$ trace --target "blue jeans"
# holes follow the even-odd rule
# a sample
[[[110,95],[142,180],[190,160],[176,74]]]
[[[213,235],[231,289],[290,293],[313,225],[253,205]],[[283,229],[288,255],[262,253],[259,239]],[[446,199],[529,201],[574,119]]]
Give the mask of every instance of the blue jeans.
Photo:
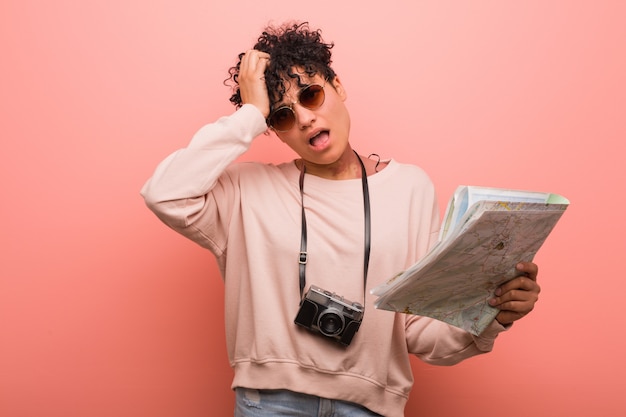
[[[381,416],[360,405],[344,401],[327,399],[285,390],[260,390],[241,388],[237,388],[234,417],[273,417],[278,416],[301,417],[368,417]]]

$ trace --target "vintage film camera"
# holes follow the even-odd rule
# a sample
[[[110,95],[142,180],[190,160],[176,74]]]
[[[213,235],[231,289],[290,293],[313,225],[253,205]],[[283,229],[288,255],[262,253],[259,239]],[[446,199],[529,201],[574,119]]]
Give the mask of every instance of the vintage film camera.
[[[350,301],[342,297],[313,285],[312,285],[301,302],[299,311],[294,321],[299,325],[333,339],[346,346],[350,344],[354,336],[358,330],[362,321],[364,310],[363,306],[359,303]]]

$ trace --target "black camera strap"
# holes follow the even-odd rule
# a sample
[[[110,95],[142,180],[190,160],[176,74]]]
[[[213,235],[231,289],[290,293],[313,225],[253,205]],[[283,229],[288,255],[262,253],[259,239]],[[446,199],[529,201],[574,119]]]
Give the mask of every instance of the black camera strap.
[[[363,305],[365,305],[366,288],[368,268],[369,263],[371,240],[371,233],[370,204],[369,193],[366,169],[359,155],[354,151],[360,163],[362,171],[362,182],[364,209],[364,283],[363,288],[364,294],[363,298],[364,300]],[[301,201],[302,214],[301,229],[301,243],[299,257],[299,279],[301,300],[303,295],[306,284],[306,278],[305,274],[308,257],[307,250],[307,230],[303,191],[304,183],[304,177],[306,169],[303,163],[300,175],[299,182]]]

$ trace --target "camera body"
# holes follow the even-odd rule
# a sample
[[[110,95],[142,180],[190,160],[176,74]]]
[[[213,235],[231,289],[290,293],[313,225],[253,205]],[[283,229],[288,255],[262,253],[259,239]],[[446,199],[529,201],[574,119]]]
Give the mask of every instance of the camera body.
[[[312,285],[300,303],[300,308],[294,322],[299,325],[333,339],[346,346],[350,344],[361,324],[364,312],[364,307],[359,303],[350,301],[341,296],[322,289],[316,286]]]

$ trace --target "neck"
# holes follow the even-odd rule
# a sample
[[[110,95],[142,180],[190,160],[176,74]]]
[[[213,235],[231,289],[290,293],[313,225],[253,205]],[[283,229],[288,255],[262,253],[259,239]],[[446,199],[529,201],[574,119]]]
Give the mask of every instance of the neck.
[[[345,157],[331,164],[323,165],[300,159],[295,161],[297,168],[301,170],[303,166],[306,167],[306,173],[330,180],[339,180],[356,179],[361,178],[362,175],[361,164],[356,154],[350,149]]]

